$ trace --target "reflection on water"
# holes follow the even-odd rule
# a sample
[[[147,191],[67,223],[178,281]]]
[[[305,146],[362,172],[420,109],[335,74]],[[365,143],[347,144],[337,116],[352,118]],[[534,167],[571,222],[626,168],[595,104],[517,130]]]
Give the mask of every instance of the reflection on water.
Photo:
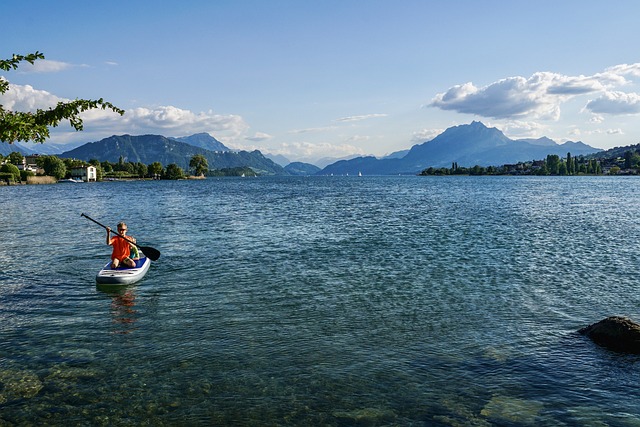
[[[135,288],[131,287],[126,287],[125,289],[109,290],[102,289],[99,285],[98,289],[111,298],[111,302],[109,310],[114,328],[112,333],[117,334],[129,334],[137,329],[135,324],[138,319],[138,312],[135,307],[136,294],[135,293]]]

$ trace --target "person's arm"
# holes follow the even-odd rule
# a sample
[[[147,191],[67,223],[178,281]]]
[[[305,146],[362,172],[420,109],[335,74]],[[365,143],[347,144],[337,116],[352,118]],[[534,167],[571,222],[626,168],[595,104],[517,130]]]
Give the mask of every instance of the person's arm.
[[[110,227],[106,227],[106,243],[107,245],[111,245],[112,242],[111,241],[110,233],[111,231]]]

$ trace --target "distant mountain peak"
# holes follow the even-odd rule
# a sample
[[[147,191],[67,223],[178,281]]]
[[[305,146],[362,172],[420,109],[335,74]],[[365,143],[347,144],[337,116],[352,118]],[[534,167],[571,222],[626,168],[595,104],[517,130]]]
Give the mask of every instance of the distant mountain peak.
[[[455,162],[461,166],[472,167],[476,165],[482,166],[499,165],[543,159],[550,154],[565,156],[569,151],[573,155],[585,155],[599,150],[582,143],[567,143],[560,145],[547,138],[542,138],[535,140],[512,140],[500,130],[494,127],[489,128],[479,121],[474,121],[469,124],[458,125],[449,128],[431,140],[420,144],[414,145],[404,157],[398,158],[370,159],[362,157],[347,161],[335,163],[324,168],[322,174],[352,174],[360,172],[368,174],[381,174],[416,173],[428,167],[448,167]]]
[[[476,121],[474,120],[468,125],[460,125],[463,126],[467,126],[479,128],[487,128],[487,129],[489,128],[480,121]]]
[[[210,151],[223,151],[221,152],[232,151],[222,143],[208,133],[204,132],[200,132],[202,133],[197,133],[190,136],[171,138],[173,139],[196,147],[203,148]]]
[[[518,139],[517,141],[525,142],[532,145],[541,146],[554,146],[558,145],[556,142],[551,139],[547,137],[543,137],[535,139],[533,138]]]

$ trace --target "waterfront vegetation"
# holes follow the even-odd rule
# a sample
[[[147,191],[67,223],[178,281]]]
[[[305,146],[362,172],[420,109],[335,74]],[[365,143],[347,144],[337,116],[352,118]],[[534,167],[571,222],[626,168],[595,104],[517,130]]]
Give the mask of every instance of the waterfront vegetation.
[[[635,149],[626,151],[623,157],[586,158],[586,156],[572,157],[569,152],[565,159],[557,155],[548,155],[546,159],[499,166],[491,166],[483,167],[477,165],[471,168],[458,166],[455,161],[450,168],[438,168],[430,167],[422,171],[419,175],[537,175],[541,176],[550,175],[558,176],[581,175],[618,175],[622,174],[633,175],[640,173],[640,155]]]
[[[23,155],[18,152],[13,152],[5,157],[0,154],[0,183],[46,183],[55,182],[60,179],[71,178],[71,170],[75,168],[94,166],[96,169],[98,181],[113,180],[165,179],[171,180],[204,178],[206,176],[247,176],[256,175],[252,168],[235,168],[219,170],[209,170],[206,158],[200,155],[193,156],[190,163],[190,170],[186,171],[175,164],[170,164],[165,167],[159,162],[154,162],[148,165],[140,162],[130,162],[121,157],[118,162],[100,161],[94,158],[88,162],[76,159],[60,158],[54,155],[46,155],[29,157],[35,164],[37,172],[25,169],[28,165]],[[51,179],[34,179],[32,178],[48,177]],[[19,169],[17,165],[24,165],[23,170]]]
[[[207,159],[201,155],[196,155],[191,158],[189,170],[185,171],[176,164],[170,164],[165,167],[158,161],[147,164],[127,161],[121,156],[117,162],[101,161],[94,159],[87,162],[82,160],[58,157],[54,155],[28,156],[29,160],[35,162],[37,172],[27,169],[28,163],[20,152],[13,152],[6,156],[0,155],[0,184],[55,182],[60,179],[71,178],[71,170],[75,168],[95,166],[98,181],[111,180],[132,180],[149,179],[158,180],[201,179],[207,177],[236,176],[257,176],[256,171],[249,167],[242,167],[219,169],[209,169]],[[555,155],[548,155],[546,159],[499,166],[475,166],[471,167],[459,166],[457,162],[453,162],[450,168],[442,167],[430,167],[420,172],[422,176],[436,175],[440,176],[451,175],[547,175],[560,176],[583,175],[640,175],[640,144],[633,146],[618,148],[594,155],[573,157],[569,152],[565,158]],[[32,178],[51,176],[51,180],[36,180]],[[21,170],[18,165],[24,166]]]
[[[58,102],[56,106],[48,109],[38,109],[34,112],[30,111],[14,111],[6,109],[0,104],[0,141],[11,143],[18,141],[32,141],[42,143],[46,141],[50,135],[49,128],[58,126],[63,121],[67,121],[77,131],[83,130],[83,121],[80,114],[86,111],[95,109],[110,110],[122,116],[125,111],[101,98],[97,100],[85,99],[77,99],[67,102]],[[24,55],[14,54],[8,59],[0,59],[0,70],[5,71],[16,70],[21,62],[27,62],[33,65],[35,61],[45,59],[44,53],[37,52]],[[9,81],[0,76],[0,94],[6,93],[10,88]]]

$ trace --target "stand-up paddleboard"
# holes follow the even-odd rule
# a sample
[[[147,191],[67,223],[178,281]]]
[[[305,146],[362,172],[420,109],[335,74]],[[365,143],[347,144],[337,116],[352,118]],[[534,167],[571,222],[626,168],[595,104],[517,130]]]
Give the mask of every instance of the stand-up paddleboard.
[[[96,284],[121,285],[127,285],[135,283],[139,281],[144,277],[150,266],[150,261],[148,257],[144,257],[136,260],[136,267],[119,267],[116,269],[111,269],[111,261],[106,264],[105,267],[100,270],[96,276]]]

